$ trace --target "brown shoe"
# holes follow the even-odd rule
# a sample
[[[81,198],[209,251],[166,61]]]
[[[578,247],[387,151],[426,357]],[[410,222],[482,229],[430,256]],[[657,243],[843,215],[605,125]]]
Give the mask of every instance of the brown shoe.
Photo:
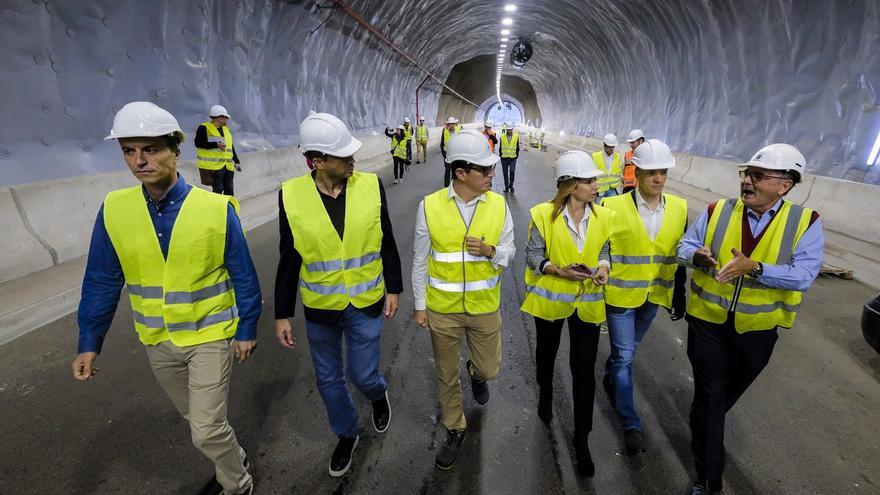
[[[624,436],[626,452],[628,455],[632,456],[645,451],[643,437],[639,429],[629,429],[625,431]]]

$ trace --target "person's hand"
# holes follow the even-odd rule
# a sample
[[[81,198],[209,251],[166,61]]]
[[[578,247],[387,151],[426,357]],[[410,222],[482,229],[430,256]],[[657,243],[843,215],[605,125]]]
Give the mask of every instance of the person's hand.
[[[676,321],[684,317],[686,312],[686,297],[681,297],[679,298],[673,298],[672,307],[669,311],[671,320]]]
[[[225,150],[227,146],[226,145],[225,141],[221,140],[217,142],[217,145],[218,149]]]
[[[72,369],[74,378],[81,381],[89,380],[94,377],[99,370],[95,365],[95,361],[97,357],[97,352],[85,352],[78,354],[72,364]]]
[[[426,310],[414,310],[413,315],[413,319],[417,325],[423,328],[428,329],[428,319]]]
[[[295,348],[296,344],[296,339],[294,335],[290,321],[286,319],[277,319],[275,322],[275,328],[276,336],[281,345],[288,348]]]
[[[242,172],[242,168],[240,164],[235,164],[235,167],[236,171],[241,172]]]
[[[710,268],[717,266],[718,262],[715,259],[709,247],[703,246],[694,251],[693,256],[693,262],[694,266]]]
[[[744,255],[736,248],[732,248],[731,252],[734,256],[717,274],[715,278],[718,283],[725,283],[729,281],[751,272],[757,268],[757,262],[753,261]]]
[[[385,319],[392,319],[396,314],[399,307],[399,294],[386,294],[383,312]]]
[[[592,277],[591,277],[594,283],[599,286],[603,286],[607,284],[608,280],[608,274],[609,270],[607,266],[600,266],[594,273]]]
[[[478,256],[487,257],[491,255],[493,251],[493,246],[484,242],[483,239],[471,236],[465,236],[465,240],[468,253],[474,256]]]
[[[587,273],[578,270],[574,268],[574,263],[565,267],[559,268],[561,267],[552,266],[548,273],[568,280],[577,281],[582,281],[591,277]]]
[[[233,340],[234,355],[237,359],[239,363],[243,363],[252,355],[256,348],[257,344],[257,340],[243,341]]]

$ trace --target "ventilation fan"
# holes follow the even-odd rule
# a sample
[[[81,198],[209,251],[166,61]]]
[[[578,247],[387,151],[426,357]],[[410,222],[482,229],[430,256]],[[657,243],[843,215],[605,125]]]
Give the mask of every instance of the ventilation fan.
[[[513,47],[510,55],[511,63],[516,67],[521,67],[533,56],[533,48],[530,42],[523,40],[519,40]]]

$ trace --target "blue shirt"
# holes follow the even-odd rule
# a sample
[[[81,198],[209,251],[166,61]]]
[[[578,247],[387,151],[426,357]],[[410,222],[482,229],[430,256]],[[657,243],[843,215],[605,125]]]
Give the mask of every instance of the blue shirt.
[[[125,284],[122,268],[105,227],[102,205],[98,213],[92,235],[77,318],[79,329],[79,352],[100,352],[105,336],[111,325],[122,288]],[[235,337],[239,341],[256,340],[256,324],[262,309],[262,298],[258,279],[238,216],[230,203],[227,215],[227,228],[224,261],[235,291],[235,299],[239,312],[239,322]],[[162,200],[153,201],[144,190],[145,201],[159,242],[163,257],[167,258],[171,234],[176,218],[185,199],[192,187],[181,176]]]
[[[817,218],[807,229],[795,247],[791,261],[787,264],[781,265],[763,263],[763,274],[756,280],[769,287],[805,292],[817,277],[822,266],[824,258],[824,237],[821,219]],[[693,255],[695,250],[706,245],[706,232],[708,221],[708,211],[704,211],[694,224],[689,229],[678,245],[677,252],[677,260],[680,265],[693,267]],[[782,198],[763,214],[759,215],[750,208],[746,208],[748,224],[753,235],[757,236],[766,227],[782,205]],[[717,259],[719,253],[712,253]]]

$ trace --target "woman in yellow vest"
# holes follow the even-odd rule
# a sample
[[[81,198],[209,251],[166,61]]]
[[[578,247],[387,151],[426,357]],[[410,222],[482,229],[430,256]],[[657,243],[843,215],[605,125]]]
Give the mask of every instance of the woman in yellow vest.
[[[390,151],[393,161],[394,184],[402,183],[410,151],[410,144],[411,140],[407,137],[404,125],[399,125],[393,133],[390,129],[385,129],[386,136],[391,138],[391,146]]]
[[[592,428],[595,388],[595,363],[600,332],[599,324],[605,320],[603,286],[607,283],[609,266],[609,240],[614,212],[593,203],[598,195],[597,178],[603,173],[595,167],[589,154],[579,150],[564,152],[557,160],[555,166],[557,192],[553,200],[532,207],[528,241],[526,246],[527,266],[525,273],[526,296],[521,309],[535,318],[537,347],[536,352],[537,381],[540,391],[538,409],[539,418],[548,425],[552,419],[553,371],[563,325],[567,318],[571,343],[570,361],[573,383],[574,423],[574,443],[579,474],[593,477],[595,469],[589,449],[588,436]]]
[[[241,171],[240,161],[235,150],[231,133],[227,125],[230,118],[226,109],[220,105],[213,105],[210,110],[210,121],[201,123],[198,128],[194,139],[197,155],[197,166],[200,170],[203,185],[212,185],[213,192],[230,196],[234,196],[234,171]]]
[[[419,119],[419,123],[416,129],[415,134],[417,150],[417,158],[416,163],[427,162],[427,145],[429,137],[429,130],[425,122],[425,119],[422,115]]]

